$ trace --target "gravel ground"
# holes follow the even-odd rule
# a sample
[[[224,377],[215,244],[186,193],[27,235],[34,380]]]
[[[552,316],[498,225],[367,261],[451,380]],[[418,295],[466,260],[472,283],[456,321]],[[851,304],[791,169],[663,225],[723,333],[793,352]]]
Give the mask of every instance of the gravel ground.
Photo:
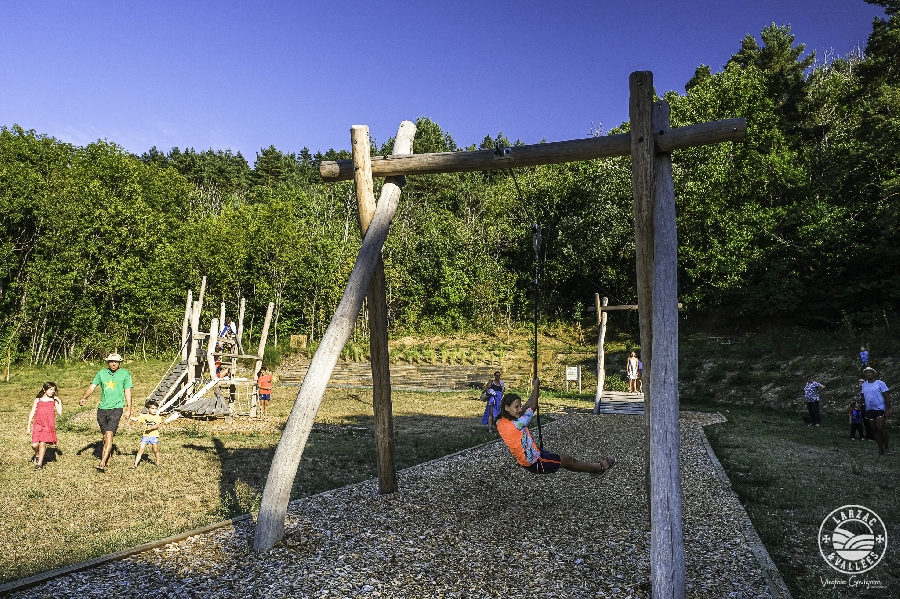
[[[252,553],[252,526],[249,522],[201,535],[116,562],[53,580],[14,597],[411,597],[649,597],[649,530],[647,502],[643,495],[642,417],[572,415],[559,419],[544,430],[546,448],[593,461],[611,453],[619,462],[604,478],[566,472],[536,478],[516,466],[503,445],[491,444],[400,472],[400,492],[390,496],[378,496],[372,480],[290,503],[286,539],[264,555]],[[740,529],[741,505],[719,480],[703,444],[701,426],[717,421],[718,415],[682,413],[682,462],[688,598],[770,598],[764,578]]]

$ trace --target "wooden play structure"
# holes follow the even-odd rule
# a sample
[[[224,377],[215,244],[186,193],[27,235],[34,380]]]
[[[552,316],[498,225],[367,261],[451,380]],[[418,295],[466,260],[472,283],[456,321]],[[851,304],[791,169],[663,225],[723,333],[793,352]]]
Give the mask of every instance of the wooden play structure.
[[[207,278],[203,277],[197,301],[193,300],[193,291],[188,289],[182,329],[180,353],[147,399],[155,399],[160,407],[160,413],[175,410],[186,416],[205,417],[224,417],[229,420],[236,415],[258,417],[258,394],[255,376],[262,364],[274,307],[274,303],[269,302],[256,354],[247,354],[244,349],[244,321],[246,302],[241,298],[236,326],[226,326],[226,304],[221,302],[219,317],[211,319],[209,329],[201,331],[200,324]],[[236,376],[238,362],[253,362],[250,378]],[[223,367],[222,372],[217,372],[217,364]]]
[[[647,491],[651,518],[651,581],[653,598],[683,598],[686,594],[679,453],[678,358],[677,245],[674,186],[671,163],[671,151],[700,145],[743,140],[747,132],[745,119],[733,119],[670,129],[668,103],[654,98],[652,72],[633,72],[630,77],[630,133],[602,137],[477,151],[411,155],[415,124],[404,120],[396,135],[393,156],[371,157],[367,126],[351,126],[352,160],[322,162],[320,172],[325,181],[355,180],[363,242],[343,296],[310,364],[275,454],[266,483],[254,537],[254,550],[266,551],[283,537],[290,492],[300,459],[329,378],[352,331],[364,300],[368,296],[375,425],[380,493],[396,492],[387,336],[387,319],[383,265],[381,253],[407,174],[446,173],[504,169],[631,155],[635,222],[637,287],[639,310],[640,333],[644,371]],[[374,197],[372,176],[386,177],[378,203]]]

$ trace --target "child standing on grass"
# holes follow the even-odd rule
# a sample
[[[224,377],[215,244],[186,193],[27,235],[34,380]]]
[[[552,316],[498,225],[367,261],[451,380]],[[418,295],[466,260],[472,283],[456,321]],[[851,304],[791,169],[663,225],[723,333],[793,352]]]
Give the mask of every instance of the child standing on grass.
[[[264,365],[260,369],[257,384],[260,404],[264,418],[268,418],[269,404],[271,398],[271,394],[273,386],[273,378]]]
[[[43,384],[34,401],[29,417],[26,432],[31,435],[32,439],[31,445],[34,452],[33,461],[35,470],[42,470],[47,444],[57,444],[57,438],[55,424],[56,414],[62,414],[62,406],[61,401],[57,394],[57,387],[55,383],[47,381]]]
[[[869,354],[866,347],[862,346],[860,349],[860,357],[861,363],[864,368],[868,366],[869,358]]]
[[[850,420],[850,428],[851,440],[855,440],[855,434],[858,429],[860,438],[862,441],[865,437],[865,433],[863,428],[862,411],[857,401],[850,404],[849,416]]]
[[[155,455],[156,465],[160,467],[159,438],[159,431],[162,421],[162,417],[157,413],[158,409],[158,404],[155,400],[151,399],[146,402],[145,406],[148,412],[137,417],[129,418],[134,421],[141,422],[145,425],[141,441],[136,456],[134,464],[131,468],[132,470],[137,468],[141,460],[144,451],[147,445],[150,445]]]
[[[616,463],[612,456],[605,457],[598,463],[583,462],[564,454],[558,454],[540,450],[534,442],[527,427],[537,408],[539,392],[539,381],[536,377],[533,381],[533,390],[527,403],[523,407],[520,397],[514,393],[507,394],[502,398],[500,417],[497,423],[498,432],[512,454],[520,465],[533,474],[550,474],[556,472],[561,467],[571,471],[598,474],[602,474]]]

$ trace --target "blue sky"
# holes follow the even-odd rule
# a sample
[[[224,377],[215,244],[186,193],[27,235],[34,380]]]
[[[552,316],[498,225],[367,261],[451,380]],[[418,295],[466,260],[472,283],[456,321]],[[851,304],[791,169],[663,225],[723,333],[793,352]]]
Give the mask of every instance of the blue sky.
[[[628,74],[636,70],[653,70],[657,91],[680,91],[700,63],[719,71],[747,33],[757,36],[767,23],[790,24],[797,39],[822,58],[864,47],[873,19],[884,11],[861,0],[716,0],[576,1],[328,2],[169,1],[139,2],[8,0],[0,6],[0,125],[17,124],[80,146],[104,138],[138,154],[152,147],[239,150],[252,162],[258,149],[272,145],[287,152],[349,147],[349,126],[366,123],[378,142],[392,136],[401,120],[427,115],[452,134],[460,145],[469,145],[499,131],[529,143],[586,137],[592,125],[610,128],[627,119]]]

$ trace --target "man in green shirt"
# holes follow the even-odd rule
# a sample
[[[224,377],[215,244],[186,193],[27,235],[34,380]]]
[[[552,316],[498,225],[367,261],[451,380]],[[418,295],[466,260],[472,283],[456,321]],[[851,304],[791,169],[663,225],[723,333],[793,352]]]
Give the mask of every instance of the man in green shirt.
[[[115,432],[122,417],[129,418],[131,414],[132,399],[131,395],[132,379],[129,371],[121,368],[122,357],[116,353],[112,353],[106,359],[109,367],[98,372],[80,400],[80,405],[84,406],[87,399],[98,385],[101,389],[101,397],[97,412],[97,420],[103,435],[103,448],[100,462],[96,467],[98,471],[104,472],[110,457]]]

